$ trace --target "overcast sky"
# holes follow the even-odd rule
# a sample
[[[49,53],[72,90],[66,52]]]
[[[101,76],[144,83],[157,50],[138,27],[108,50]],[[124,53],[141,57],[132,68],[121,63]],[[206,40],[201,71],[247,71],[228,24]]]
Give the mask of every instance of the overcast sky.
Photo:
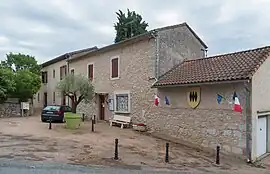
[[[149,29],[187,22],[208,46],[210,55],[221,53],[230,52],[267,45],[270,45],[270,0],[205,0],[201,1],[197,0],[129,0],[0,0],[0,60],[4,59],[7,52],[19,52],[35,56],[40,63],[46,61],[66,52],[89,47],[96,46],[101,47],[113,43],[115,32],[112,24],[116,21],[115,12],[120,9],[125,10],[128,8],[137,12],[142,15],[145,21],[149,23]]]

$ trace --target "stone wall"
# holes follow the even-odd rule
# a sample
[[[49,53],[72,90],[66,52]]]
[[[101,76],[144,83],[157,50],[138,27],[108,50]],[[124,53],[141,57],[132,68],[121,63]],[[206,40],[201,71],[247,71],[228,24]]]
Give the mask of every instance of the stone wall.
[[[19,99],[9,99],[4,103],[0,104],[0,118],[17,117],[21,117],[21,105],[18,100]],[[29,111],[25,110],[24,112],[24,116],[29,116],[33,115],[33,106],[34,105],[30,104],[30,109]]]
[[[232,100],[233,92],[236,91],[241,103],[242,103],[243,112],[245,112],[245,97],[242,84],[225,84],[221,85],[209,85],[201,86],[201,100],[200,105],[195,109],[193,109],[188,105],[187,98],[188,87],[168,88],[159,89],[159,96],[161,100],[161,105],[157,107],[153,106],[147,113],[145,116],[147,121],[148,128],[153,132],[158,132],[166,135],[169,137],[173,137],[181,140],[187,144],[192,144],[193,146],[202,147],[213,149],[218,145],[221,145],[221,152],[245,155],[246,153],[246,128],[245,123],[246,121],[245,114],[238,113],[233,111],[233,105]],[[223,95],[227,100],[220,104],[217,103],[217,94]],[[165,96],[168,96],[170,103],[169,107],[164,104],[163,105]]]
[[[205,56],[204,51],[204,47],[188,28],[187,26],[180,26],[178,27],[168,27],[164,30],[158,32],[158,43],[159,59],[158,76],[162,75],[168,71],[176,65],[180,63],[185,59],[192,59],[201,58]]]

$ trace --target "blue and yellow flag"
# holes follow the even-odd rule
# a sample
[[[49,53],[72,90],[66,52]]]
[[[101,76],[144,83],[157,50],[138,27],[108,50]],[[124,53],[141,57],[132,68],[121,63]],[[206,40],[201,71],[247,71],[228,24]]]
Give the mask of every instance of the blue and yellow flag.
[[[225,101],[225,97],[221,96],[223,95],[217,94],[217,100],[218,104],[220,104],[224,102]]]

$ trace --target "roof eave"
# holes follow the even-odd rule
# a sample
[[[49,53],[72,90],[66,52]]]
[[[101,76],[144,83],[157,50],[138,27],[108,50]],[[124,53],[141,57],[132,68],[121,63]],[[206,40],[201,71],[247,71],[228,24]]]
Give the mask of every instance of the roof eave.
[[[155,84],[150,87],[152,88],[161,88],[176,87],[192,86],[207,85],[223,84],[230,83],[235,83],[248,82],[249,80],[249,78],[246,79],[236,80],[219,81],[208,82],[192,83],[182,84],[166,85],[155,85]]]

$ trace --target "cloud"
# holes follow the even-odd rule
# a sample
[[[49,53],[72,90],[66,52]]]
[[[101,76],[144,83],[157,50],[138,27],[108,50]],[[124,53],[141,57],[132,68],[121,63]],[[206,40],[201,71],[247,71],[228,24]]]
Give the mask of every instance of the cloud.
[[[115,1],[99,0],[94,1],[80,0],[80,3],[72,0],[10,0],[0,4],[0,14],[1,18],[0,37],[0,59],[4,59],[6,53],[11,52],[20,52],[36,56],[40,63],[46,61],[66,52],[94,46],[103,46],[113,43],[115,32],[112,24],[116,21],[115,12],[120,9],[125,11],[128,8],[137,12],[143,16],[144,20],[149,23],[149,29],[186,22],[190,25],[201,38],[206,42],[209,47],[209,54],[215,54],[229,52],[266,45],[270,45],[270,37],[268,33],[270,26],[270,15],[268,15],[270,8],[270,0],[228,0],[224,1],[210,0],[199,1],[195,0],[172,0],[168,2],[160,0],[150,0],[146,1],[140,0],[119,0]]]

